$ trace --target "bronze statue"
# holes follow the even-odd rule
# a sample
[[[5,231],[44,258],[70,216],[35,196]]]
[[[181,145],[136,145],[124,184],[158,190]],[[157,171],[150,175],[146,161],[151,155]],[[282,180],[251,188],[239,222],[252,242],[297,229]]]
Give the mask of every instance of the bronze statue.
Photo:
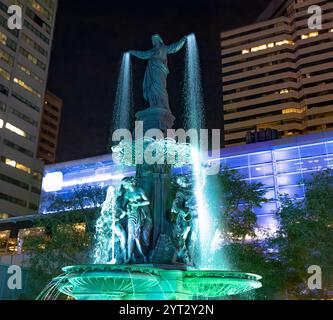
[[[170,45],[165,45],[160,35],[156,34],[152,36],[153,49],[146,51],[138,51],[132,50],[128,52],[134,56],[141,59],[148,60],[148,62],[144,78],[143,87],[143,94],[146,101],[148,101],[151,108],[158,108],[170,110],[167,89],[167,77],[169,73],[167,55],[176,53],[185,45],[187,37],[183,37],[180,41]]]
[[[196,235],[195,231],[196,221],[196,203],[192,188],[192,184],[190,180],[187,176],[179,176],[176,180],[178,186],[178,190],[172,206],[171,212],[175,215],[174,238],[176,242],[176,254],[173,262],[182,262],[188,264],[192,263],[193,245],[193,241]]]
[[[135,178],[130,177],[122,179],[122,187],[125,191],[124,196],[124,204],[127,220],[127,259],[126,263],[130,263],[135,260],[135,247],[145,263],[149,261],[149,245],[152,226],[152,221],[149,208],[150,202],[141,188],[137,187]]]

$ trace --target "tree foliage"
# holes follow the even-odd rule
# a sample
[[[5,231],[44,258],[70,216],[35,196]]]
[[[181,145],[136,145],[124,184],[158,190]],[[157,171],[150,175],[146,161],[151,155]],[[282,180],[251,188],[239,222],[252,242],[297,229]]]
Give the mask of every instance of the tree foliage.
[[[34,227],[44,231],[41,235],[29,237],[23,241],[23,249],[28,256],[25,264],[29,271],[29,275],[31,291],[31,295],[36,297],[52,278],[61,273],[61,268],[67,265],[75,265],[85,263],[90,263],[90,254],[93,242],[93,237],[90,231],[93,230],[94,223],[98,209],[94,208],[98,204],[105,193],[101,188],[83,187],[81,188],[76,188],[70,198],[66,199],[56,196],[49,200],[51,210],[57,211],[58,213],[47,215],[37,215],[34,223]],[[91,205],[92,209],[87,209],[87,203]],[[72,211],[67,210],[72,209]]]
[[[257,217],[254,209],[262,206],[261,205],[270,200],[265,198],[266,191],[261,183],[250,183],[245,180],[243,176],[236,171],[224,167],[220,174],[216,176],[209,177],[207,183],[207,195],[210,200],[210,206],[218,212],[219,228],[222,232],[222,236],[225,240],[220,251],[220,257],[227,259],[229,268],[236,271],[258,274],[263,277],[262,282],[264,286],[260,289],[237,297],[237,299],[267,299],[276,297],[275,290],[279,285],[279,278],[278,273],[281,272],[280,262],[271,258],[271,255],[267,244],[258,237],[258,232],[260,228],[257,224]]]
[[[280,228],[276,236],[271,242],[276,249],[276,257],[281,261],[283,270],[285,270],[284,277],[280,280],[284,285],[284,289],[289,298],[305,299],[316,298],[324,298],[329,297],[333,289],[333,191],[333,174],[332,170],[324,170],[314,174],[308,181],[304,181],[305,189],[305,196],[304,200],[299,200],[293,199],[286,195],[281,198],[281,207],[278,213],[280,224]],[[321,267],[323,274],[322,283],[323,287],[322,290],[311,291],[308,286],[308,280],[311,275],[308,272],[308,268],[314,265]]]
[[[263,185],[260,183],[249,183],[235,170],[224,168],[223,169],[220,174],[215,176],[209,176],[207,182],[207,196],[210,201],[211,210],[218,212],[218,221],[224,238],[229,240],[238,241],[244,241],[247,236],[256,237],[255,231],[257,227],[257,218],[254,209],[260,207],[264,203],[268,201],[265,197],[266,192]]]

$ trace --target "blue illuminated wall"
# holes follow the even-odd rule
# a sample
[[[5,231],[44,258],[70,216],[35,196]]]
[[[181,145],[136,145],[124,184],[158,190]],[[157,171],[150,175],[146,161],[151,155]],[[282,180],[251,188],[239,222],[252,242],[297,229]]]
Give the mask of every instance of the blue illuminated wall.
[[[232,147],[221,150],[221,157],[215,160],[226,166],[237,170],[250,182],[262,182],[267,190],[266,197],[273,200],[256,209],[259,225],[275,229],[276,225],[275,214],[277,210],[279,194],[288,194],[299,199],[304,196],[304,186],[300,184],[303,179],[309,179],[312,173],[325,168],[333,167],[333,132],[325,132],[248,145]],[[74,187],[80,185],[86,185],[106,187],[119,184],[122,178],[135,173],[134,168],[123,168],[113,164],[110,155],[103,156],[47,166],[44,174],[41,207],[41,213],[47,213],[47,196],[54,193],[66,197],[72,192]]]
[[[49,206],[49,202],[50,196],[55,195],[65,199],[70,198],[74,193],[75,188],[82,186],[86,186],[106,188],[111,185],[115,186],[119,185],[122,179],[126,176],[130,176],[135,174],[135,168],[125,168],[114,164],[110,154],[102,156],[78,160],[46,166],[45,168],[42,187],[41,201],[39,211],[44,214],[51,213]]]

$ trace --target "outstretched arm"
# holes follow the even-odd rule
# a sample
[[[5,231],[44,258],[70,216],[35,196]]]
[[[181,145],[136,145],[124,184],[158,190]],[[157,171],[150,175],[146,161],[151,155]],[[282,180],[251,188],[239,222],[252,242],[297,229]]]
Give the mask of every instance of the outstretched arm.
[[[172,54],[176,53],[180,50],[181,50],[184,45],[185,45],[187,38],[188,37],[183,37],[181,40],[175,43],[168,46],[167,47],[167,54]]]
[[[140,59],[146,60],[151,58],[153,54],[153,50],[143,51],[130,50],[129,53],[134,56]]]

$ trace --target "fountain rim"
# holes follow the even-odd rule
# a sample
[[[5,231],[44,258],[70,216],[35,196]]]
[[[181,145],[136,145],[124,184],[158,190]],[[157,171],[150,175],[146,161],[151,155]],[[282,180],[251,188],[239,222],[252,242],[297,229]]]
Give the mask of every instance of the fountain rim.
[[[184,265],[171,265],[138,264],[126,265],[98,264],[84,264],[62,267],[64,273],[52,279],[52,283],[56,283],[62,286],[57,289],[66,295],[71,296],[77,299],[82,294],[91,286],[100,286],[110,279],[126,279],[134,285],[146,283],[150,287],[156,286],[160,281],[165,282],[174,281],[182,283],[183,287],[178,293],[182,295],[189,295],[196,291],[206,297],[221,297],[253,290],[258,289],[262,287],[261,276],[255,274],[236,271],[229,271],[200,269],[196,269],[192,266]],[[146,294],[147,287],[138,291],[139,294]],[[95,289],[88,294],[93,297],[97,294]],[[125,295],[119,294],[119,289],[114,298],[120,298]],[[240,288],[240,292],[236,292],[230,289],[231,287]],[[232,292],[226,294],[222,292]],[[217,292],[213,293],[214,289]]]
[[[184,273],[184,278],[199,278],[204,277],[237,279],[258,281],[262,280],[262,276],[256,274],[237,271],[218,270],[200,269],[196,269],[192,267],[187,267],[184,265],[179,266],[175,265],[166,265],[144,264],[121,265],[105,264],[83,264],[81,265],[76,265],[66,266],[62,268],[62,271],[68,274],[70,273],[87,272],[105,272],[109,271],[140,272],[148,272],[157,276],[161,275],[161,272],[175,272],[179,271]]]

